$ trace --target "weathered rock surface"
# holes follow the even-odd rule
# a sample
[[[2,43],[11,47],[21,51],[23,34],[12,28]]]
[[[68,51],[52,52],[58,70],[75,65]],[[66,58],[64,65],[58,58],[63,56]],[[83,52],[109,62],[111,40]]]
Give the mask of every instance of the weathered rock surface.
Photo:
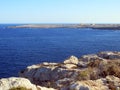
[[[77,81],[73,83],[68,87],[66,87],[70,90],[119,90],[120,88],[120,79],[116,77],[112,76],[107,76],[106,78],[102,78],[97,80],[89,80],[81,81]]]
[[[102,52],[98,53],[98,56],[105,59],[113,59],[111,60],[116,59],[120,59],[120,52],[116,52],[106,51],[104,52]]]
[[[43,86],[48,84],[50,82],[54,82],[61,79],[66,78],[71,78],[75,75],[76,71],[76,69],[70,69],[70,67],[64,66],[61,64],[61,65],[56,67],[55,65],[56,68],[53,68],[53,66],[44,66],[44,65],[39,68],[33,69],[31,69],[27,68],[24,72],[20,72],[20,76],[23,77],[27,78],[32,82],[39,85],[43,85]]]
[[[72,56],[63,62],[65,63],[63,64],[78,64],[79,61],[77,57],[73,56]]]
[[[103,85],[105,84],[101,82],[99,82],[96,80],[97,81],[87,80],[85,81],[78,81],[70,85],[69,90],[109,90],[107,86]]]
[[[14,87],[24,87],[28,89],[37,90],[38,90],[36,86],[29,81],[28,79],[22,78],[10,77],[12,78],[6,78],[0,79],[0,90],[8,90]]]
[[[93,61],[97,59],[103,59],[98,56],[99,55],[94,54],[90,54],[88,55],[84,55],[81,57],[82,61],[86,62]]]
[[[21,87],[25,88],[29,90],[56,90],[56,89],[44,87],[32,84],[29,80],[25,78],[16,77],[12,77],[10,78],[6,78],[0,79],[0,90],[8,90],[14,88],[18,88],[19,86],[19,89]],[[16,90],[17,89],[15,89],[15,90]],[[22,89],[20,89],[20,90],[21,90]]]

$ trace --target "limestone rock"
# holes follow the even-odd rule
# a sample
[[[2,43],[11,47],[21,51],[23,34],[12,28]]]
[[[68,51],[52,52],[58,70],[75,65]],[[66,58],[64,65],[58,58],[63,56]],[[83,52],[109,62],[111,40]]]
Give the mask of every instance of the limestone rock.
[[[106,82],[109,82],[107,84],[111,85],[109,84],[111,84],[113,88],[117,89],[118,87],[119,89],[118,90],[120,89],[120,82],[120,78],[113,76],[107,76],[106,78]]]
[[[41,86],[37,86],[37,88],[40,88],[37,90],[41,89],[39,90],[57,90],[57,89],[44,87]]]
[[[86,68],[88,64],[88,62],[80,61],[79,59],[78,65],[79,67]]]
[[[73,64],[65,64],[61,66],[64,68],[69,69],[77,68],[77,65]]]
[[[106,51],[98,53],[98,56],[105,59],[120,59],[120,52],[115,52],[109,51]]]
[[[52,63],[44,62],[41,64],[48,66],[55,66],[59,64],[57,63]]]
[[[76,73],[76,69],[68,69],[64,68],[60,67],[62,68],[59,67],[55,69],[51,72],[51,76],[52,80],[56,80],[55,81],[66,78],[74,78],[75,77],[77,72]]]
[[[72,56],[63,62],[65,63],[63,64],[78,64],[78,62],[79,62],[77,57],[73,56]]]
[[[26,77],[27,78],[32,82],[34,82],[35,80],[36,83],[40,81],[52,80],[51,79],[51,75],[50,77],[51,69],[52,68],[44,67],[39,67],[41,68],[33,69],[28,69],[23,72],[22,72],[18,74],[22,77]]]
[[[107,86],[106,86],[102,83],[96,81],[88,80],[86,81],[79,81],[74,83],[70,85],[69,89],[72,90],[109,90]]]
[[[74,79],[68,78],[63,78],[65,79],[61,79],[57,81],[56,82],[57,86],[60,88],[64,87],[68,85],[72,82],[74,81]]]
[[[118,77],[112,76],[107,76],[106,78],[107,80],[115,83],[116,82],[120,82],[120,79]]]
[[[39,68],[28,68],[21,72],[19,72],[19,76],[22,77],[28,78],[31,82],[36,84],[39,85],[43,85],[43,86],[49,82],[57,81],[57,80],[69,77],[70,78],[74,77],[75,72],[76,74],[76,69],[73,69],[77,67],[76,65],[72,64],[62,64],[54,65],[56,66],[49,64],[51,65],[45,65],[41,64]]]
[[[88,55],[84,55],[81,57],[82,61],[86,62],[93,61],[98,59],[98,60],[103,58],[98,57],[96,54],[90,54]]]
[[[38,65],[31,65],[33,66],[28,66],[27,69],[35,69],[41,67]]]
[[[14,87],[24,87],[28,89],[37,90],[36,86],[29,81],[28,79],[22,78],[10,77],[12,78],[6,78],[0,79],[0,90],[8,90]]]

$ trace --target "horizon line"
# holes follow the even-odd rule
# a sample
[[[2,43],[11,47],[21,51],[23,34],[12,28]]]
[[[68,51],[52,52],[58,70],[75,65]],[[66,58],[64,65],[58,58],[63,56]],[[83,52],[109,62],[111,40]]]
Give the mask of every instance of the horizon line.
[[[44,23],[31,23],[33,22],[27,23],[28,22],[24,23],[0,23],[1,24],[120,24],[120,23],[105,23],[107,22],[103,23],[70,23],[72,22],[68,23],[69,22],[60,23],[56,22],[58,23],[46,23],[48,22]]]

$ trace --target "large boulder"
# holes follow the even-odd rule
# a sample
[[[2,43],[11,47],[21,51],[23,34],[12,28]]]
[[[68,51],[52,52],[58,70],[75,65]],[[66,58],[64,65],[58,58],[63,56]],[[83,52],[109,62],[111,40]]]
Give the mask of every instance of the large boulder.
[[[73,56],[70,57],[64,61],[64,64],[78,64],[79,61],[77,57]]]
[[[27,89],[36,90],[38,90],[36,86],[29,81],[28,79],[22,78],[10,77],[12,78],[6,78],[0,79],[0,90],[8,90],[12,88],[23,87]]]

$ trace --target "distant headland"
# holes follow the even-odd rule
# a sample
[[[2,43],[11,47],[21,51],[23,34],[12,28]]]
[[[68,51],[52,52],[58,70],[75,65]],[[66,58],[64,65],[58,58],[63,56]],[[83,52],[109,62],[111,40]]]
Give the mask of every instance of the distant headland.
[[[105,30],[103,29],[116,30],[120,30],[120,24],[24,24],[26,25],[21,25],[11,26],[8,28],[87,28],[98,29],[102,29]]]

